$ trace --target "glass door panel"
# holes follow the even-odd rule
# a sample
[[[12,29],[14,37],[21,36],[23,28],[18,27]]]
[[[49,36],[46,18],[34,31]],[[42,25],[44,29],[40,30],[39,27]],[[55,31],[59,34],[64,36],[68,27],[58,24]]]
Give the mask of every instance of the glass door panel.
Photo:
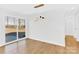
[[[6,31],[5,36],[6,42],[10,42],[16,40],[17,40],[17,20],[13,17],[7,16],[7,18],[5,20],[5,33]]]
[[[25,36],[25,19],[18,19],[18,39],[26,37]]]

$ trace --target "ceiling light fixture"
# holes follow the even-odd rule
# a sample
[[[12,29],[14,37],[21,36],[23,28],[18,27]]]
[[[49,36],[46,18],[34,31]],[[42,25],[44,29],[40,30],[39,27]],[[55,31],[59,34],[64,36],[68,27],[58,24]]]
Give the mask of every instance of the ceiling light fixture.
[[[38,8],[44,6],[44,4],[41,4],[34,6],[34,8]]]

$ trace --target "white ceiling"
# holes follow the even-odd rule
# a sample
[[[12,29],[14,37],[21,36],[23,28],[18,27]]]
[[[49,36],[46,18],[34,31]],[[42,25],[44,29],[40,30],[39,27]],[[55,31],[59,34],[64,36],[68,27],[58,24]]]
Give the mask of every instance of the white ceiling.
[[[51,9],[51,5],[46,5],[42,7],[38,8],[34,8],[34,5],[32,4],[2,4],[4,5],[0,5],[0,8],[4,8],[2,9],[7,10],[19,13],[25,14],[29,14],[38,13],[49,10]]]
[[[45,4],[45,6],[37,8],[34,8],[34,4],[0,4],[0,8],[2,8],[2,9],[10,11],[19,13],[24,14],[30,14],[43,12],[49,10],[59,8],[63,8],[61,7],[69,9],[68,7],[70,7],[79,6],[79,5],[57,5],[49,4]]]

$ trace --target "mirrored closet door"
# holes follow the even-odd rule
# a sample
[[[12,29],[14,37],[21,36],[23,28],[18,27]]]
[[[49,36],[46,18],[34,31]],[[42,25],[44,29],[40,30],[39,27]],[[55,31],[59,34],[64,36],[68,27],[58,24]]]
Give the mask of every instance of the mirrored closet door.
[[[6,42],[10,42],[16,40],[17,40],[17,21],[15,17],[7,16],[5,20],[5,36]]]
[[[19,18],[18,21],[18,39],[24,38],[25,36],[25,19],[23,19]]]
[[[15,41],[16,40],[21,39],[25,37],[25,19],[12,17],[11,16],[7,16],[5,22],[5,37],[6,43],[9,42]]]

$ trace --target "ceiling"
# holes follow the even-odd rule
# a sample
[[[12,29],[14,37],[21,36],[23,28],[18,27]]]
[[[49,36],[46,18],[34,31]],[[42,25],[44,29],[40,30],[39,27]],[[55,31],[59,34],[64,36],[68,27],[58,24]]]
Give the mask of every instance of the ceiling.
[[[5,10],[12,11],[10,12],[15,12],[23,14],[31,14],[38,13],[46,11],[53,9],[60,8],[65,8],[70,9],[67,7],[70,7],[79,6],[79,5],[59,5],[55,4],[57,5],[53,4],[55,5],[51,4],[46,4],[43,6],[38,8],[34,8],[35,5],[33,4],[0,4],[0,8],[4,9]]]
[[[33,4],[2,4],[4,5],[0,5],[0,9],[1,8],[5,10],[11,11],[24,14],[30,14],[43,12],[51,9],[51,5],[46,5],[38,8],[34,8],[35,5]]]

